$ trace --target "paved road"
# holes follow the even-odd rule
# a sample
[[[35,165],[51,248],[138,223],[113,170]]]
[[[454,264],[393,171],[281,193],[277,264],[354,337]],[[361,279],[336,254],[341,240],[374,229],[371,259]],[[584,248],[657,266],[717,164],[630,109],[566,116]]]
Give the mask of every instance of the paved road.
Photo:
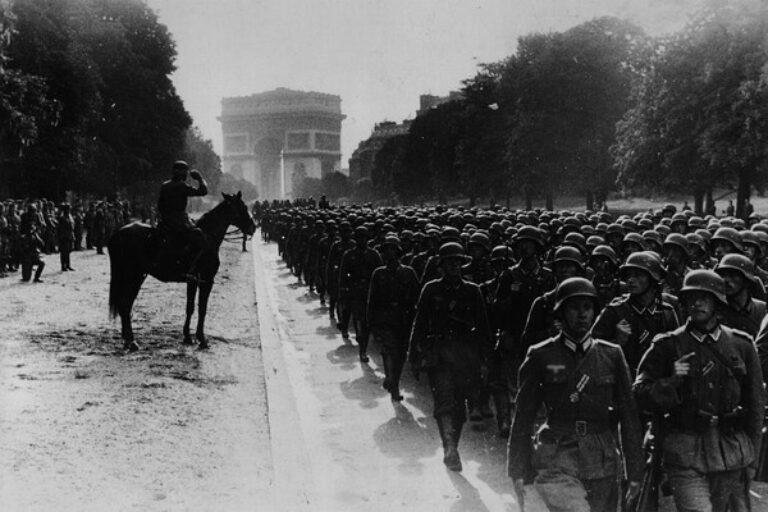
[[[514,511],[518,509],[505,469],[505,440],[498,439],[492,419],[474,429],[467,426],[459,448],[465,469],[459,474],[447,471],[442,462],[442,450],[435,422],[430,413],[431,398],[424,379],[417,383],[406,370],[402,387],[405,401],[395,405],[382,388],[383,366],[375,345],[371,347],[371,363],[364,365],[359,362],[356,343],[343,340],[316,296],[309,294],[278,258],[276,245],[263,243],[257,236],[254,245],[256,284],[267,385],[270,395],[270,415],[278,501],[291,500],[291,506],[306,505],[306,509],[328,511],[430,510],[435,511]],[[280,387],[280,394],[289,388],[295,407],[283,402],[279,411],[274,406],[273,387]],[[544,510],[533,494],[526,511]]]

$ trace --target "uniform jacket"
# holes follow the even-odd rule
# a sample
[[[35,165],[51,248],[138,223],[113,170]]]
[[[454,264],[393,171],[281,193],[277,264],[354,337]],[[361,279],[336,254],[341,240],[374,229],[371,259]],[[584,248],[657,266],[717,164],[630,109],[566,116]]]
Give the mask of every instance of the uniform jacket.
[[[680,324],[675,308],[659,296],[649,307],[640,308],[634,304],[629,293],[614,300],[602,311],[593,328],[593,335],[597,338],[616,342],[617,334],[616,325],[622,320],[627,320],[631,327],[632,332],[626,342],[621,345],[629,367],[634,373],[642,356],[649,347],[655,335],[676,329]]]
[[[729,302],[728,306],[720,309],[718,313],[719,319],[721,323],[732,328],[745,332],[753,338],[757,336],[761,323],[767,312],[766,305],[764,301],[756,299],[750,297],[746,304],[743,308],[738,308],[736,305]]]
[[[536,298],[548,291],[555,288],[555,282],[552,272],[541,265],[534,272],[528,272],[519,263],[514,266],[503,271],[499,277],[494,304],[494,317],[500,319],[500,329],[509,332],[518,339],[522,334],[530,308]]]
[[[367,316],[371,329],[382,328],[390,328],[410,331],[420,290],[419,284],[415,273],[411,267],[404,266],[398,263],[395,267],[382,266],[377,268],[372,275],[367,302]]]
[[[668,431],[663,444],[663,456],[665,464],[680,468],[689,468],[705,473],[743,468],[756,463],[763,423],[765,401],[762,374],[757,354],[751,339],[746,333],[721,325],[710,335],[699,335],[687,324],[671,332],[657,336],[642,360],[634,387],[641,409],[667,415]],[[695,354],[691,359],[692,374],[685,377],[674,376],[674,361],[691,352]]]
[[[562,333],[530,348],[520,369],[517,407],[508,444],[508,475],[513,478],[524,478],[534,470],[557,468],[577,478],[586,479],[602,478],[622,473],[622,465],[617,455],[618,441],[617,423],[621,425],[620,435],[628,480],[641,480],[644,465],[641,447],[641,428],[638,411],[632,392],[629,370],[621,349],[617,345],[589,337],[585,343],[588,347],[585,351]],[[538,432],[535,450],[532,441],[536,417],[543,403],[546,409],[546,422]],[[583,424],[583,430],[579,432],[578,426]]]
[[[202,184],[196,188],[189,185],[185,182],[180,180],[168,180],[161,185],[158,203],[158,212],[164,222],[168,223],[173,227],[187,227],[190,223],[186,211],[188,197],[203,196],[207,194],[207,188]]]
[[[368,247],[361,250],[356,247],[346,251],[342,257],[339,269],[339,288],[341,296],[349,296],[352,300],[361,302],[364,304],[367,298],[371,278],[375,269],[383,265],[382,259],[377,251]]]

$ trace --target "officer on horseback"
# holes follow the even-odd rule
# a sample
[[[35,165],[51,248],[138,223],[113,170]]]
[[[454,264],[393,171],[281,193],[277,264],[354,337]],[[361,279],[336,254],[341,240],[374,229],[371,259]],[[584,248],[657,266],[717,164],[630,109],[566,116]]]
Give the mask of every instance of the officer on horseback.
[[[208,191],[207,185],[201,174],[196,170],[189,171],[189,165],[184,161],[174,161],[172,179],[164,182],[161,186],[158,202],[158,211],[160,218],[160,225],[174,233],[182,234],[193,250],[193,257],[186,274],[187,281],[198,281],[197,270],[197,264],[207,245],[204,233],[192,223],[186,211],[188,197],[205,196]],[[186,182],[188,175],[199,183],[197,187],[190,186]]]

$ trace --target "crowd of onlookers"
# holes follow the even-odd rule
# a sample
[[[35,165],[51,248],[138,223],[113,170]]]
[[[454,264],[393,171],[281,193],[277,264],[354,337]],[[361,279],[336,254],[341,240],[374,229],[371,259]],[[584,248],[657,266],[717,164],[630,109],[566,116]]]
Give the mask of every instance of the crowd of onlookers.
[[[45,266],[42,255],[58,253],[62,271],[74,271],[70,259],[70,252],[95,249],[97,254],[104,254],[104,246],[114,231],[136,217],[153,224],[153,211],[145,208],[135,211],[128,201],[78,201],[72,205],[66,202],[58,204],[44,199],[8,199],[0,202],[0,279],[21,270],[21,279],[28,282],[32,277],[32,271],[35,270],[34,281],[40,283],[42,271]]]

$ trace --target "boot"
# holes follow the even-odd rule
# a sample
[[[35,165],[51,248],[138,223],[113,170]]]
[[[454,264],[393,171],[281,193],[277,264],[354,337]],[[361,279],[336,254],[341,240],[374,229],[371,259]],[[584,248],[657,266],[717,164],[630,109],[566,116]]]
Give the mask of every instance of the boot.
[[[443,461],[447,468],[453,471],[458,472],[462,470],[462,465],[457,448],[458,438],[453,419],[448,413],[437,418],[438,427],[440,433],[444,451],[444,457]]]
[[[391,357],[387,354],[383,354],[382,360],[383,362],[385,377],[382,383],[382,387],[390,393],[392,384],[391,383],[392,368],[391,367]]]
[[[497,392],[493,394],[494,405],[496,409],[496,415],[499,432],[499,437],[506,438],[509,436],[511,425],[510,416],[510,403],[506,393]]]
[[[385,370],[387,377],[385,380],[386,385],[385,388],[389,391],[393,401],[402,401],[403,397],[399,391],[399,375],[396,358],[391,355],[385,355],[384,358]]]
[[[391,390],[392,399],[395,401],[402,401],[403,397],[399,391],[399,384],[401,376],[405,361],[405,355],[398,356],[393,356],[391,364],[392,366],[392,379],[393,387]]]

